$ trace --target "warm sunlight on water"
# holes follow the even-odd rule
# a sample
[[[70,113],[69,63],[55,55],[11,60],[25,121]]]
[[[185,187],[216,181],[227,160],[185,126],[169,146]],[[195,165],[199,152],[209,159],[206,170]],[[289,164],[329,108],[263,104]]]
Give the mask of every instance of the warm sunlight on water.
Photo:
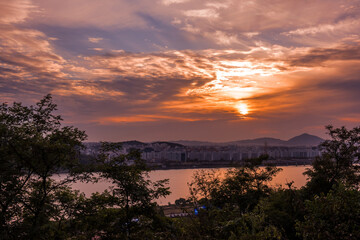
[[[160,205],[164,205],[169,202],[174,203],[175,200],[181,197],[189,197],[188,183],[191,182],[193,174],[198,170],[202,169],[177,169],[175,170],[157,170],[150,173],[151,180],[155,181],[163,179],[169,179],[169,185],[171,193],[168,197],[160,199],[157,201]],[[281,185],[285,188],[285,184],[294,181],[293,186],[299,188],[306,184],[306,178],[303,173],[308,166],[284,166],[282,171],[271,181],[270,185],[277,187]],[[96,192],[101,192],[112,185],[105,181],[94,184],[90,183],[77,183],[73,184],[74,189],[77,189],[83,192],[87,195]],[[224,176],[227,169],[225,168],[220,168],[216,170],[218,170],[220,176]],[[62,174],[53,178],[57,179],[63,178],[66,174]]]

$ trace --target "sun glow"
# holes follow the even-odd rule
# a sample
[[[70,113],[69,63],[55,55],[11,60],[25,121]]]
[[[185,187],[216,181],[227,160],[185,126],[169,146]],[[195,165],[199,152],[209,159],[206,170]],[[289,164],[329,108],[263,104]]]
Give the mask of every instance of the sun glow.
[[[247,104],[244,103],[240,103],[235,106],[239,113],[243,115],[247,115],[249,112],[249,110]]]
[[[193,85],[194,87],[187,89],[185,95],[190,96],[200,96],[202,100],[207,103],[210,109],[229,109],[236,110],[236,114],[241,118],[251,112],[257,111],[258,108],[252,108],[250,112],[249,106],[254,106],[251,101],[260,93],[263,94],[270,93],[283,86],[284,84],[281,79],[279,66],[274,63],[265,61],[264,62],[245,60],[240,60],[238,61],[221,61],[213,63],[214,75],[213,73],[214,79],[206,83],[201,86]]]

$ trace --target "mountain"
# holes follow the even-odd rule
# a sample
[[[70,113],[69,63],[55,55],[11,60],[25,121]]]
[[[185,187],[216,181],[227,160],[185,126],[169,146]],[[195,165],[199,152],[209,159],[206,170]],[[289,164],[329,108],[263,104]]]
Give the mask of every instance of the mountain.
[[[247,146],[263,146],[266,144],[269,146],[317,146],[325,140],[319,137],[305,133],[298,136],[292,138],[286,141],[280,139],[267,137],[263,138],[250,139],[219,143],[200,141],[188,141],[186,140],[172,141],[170,142],[181,144],[185,146],[222,146],[230,145]]]
[[[146,143],[145,143],[135,140],[129,140],[131,141],[127,141],[121,142],[122,145],[126,145],[137,146],[143,146],[148,144]]]
[[[324,141],[325,140],[316,136],[305,133],[298,136],[294,137],[290,139],[286,142],[288,146],[316,146],[320,144],[320,143]]]
[[[176,142],[161,141],[158,141],[150,143],[153,144],[162,144],[169,145],[169,146],[174,148],[175,147],[184,147],[184,145]]]
[[[286,145],[286,141],[280,139],[272,138],[256,138],[258,139],[242,140],[236,141],[224,143],[226,145],[236,145],[251,146],[264,145],[266,144],[270,146],[282,146]]]
[[[182,144],[180,145],[189,146],[204,146],[219,145],[219,143],[210,142],[202,141],[193,141],[183,140],[179,140],[177,141],[170,141],[173,143]]]

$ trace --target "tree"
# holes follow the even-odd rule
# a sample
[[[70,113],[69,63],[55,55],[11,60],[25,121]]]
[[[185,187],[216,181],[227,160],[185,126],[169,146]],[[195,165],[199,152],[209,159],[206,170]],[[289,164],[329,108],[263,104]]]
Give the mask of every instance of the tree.
[[[256,206],[260,199],[267,196],[271,192],[271,188],[267,185],[272,179],[281,169],[270,165],[260,168],[261,164],[269,158],[265,155],[254,159],[250,159],[246,161],[244,166],[239,167],[228,170],[224,178],[221,180],[214,178],[213,183],[219,182],[213,186],[210,195],[211,201],[214,206],[222,208],[226,206],[236,206],[241,212],[250,211]]]
[[[320,144],[322,152],[321,156],[315,159],[311,168],[304,173],[311,179],[307,184],[307,188],[310,192],[310,194],[328,193],[334,185],[343,184],[350,186],[359,187],[360,179],[360,168],[359,164],[360,158],[360,127],[356,127],[351,130],[347,130],[344,126],[340,128],[335,128],[330,125],[326,127],[331,138],[332,139],[327,140]]]
[[[33,106],[24,106],[20,103],[15,103],[11,106],[5,103],[0,106],[0,204],[1,208],[0,221],[1,226],[0,233],[4,239],[46,239],[51,222],[60,212],[56,205],[56,191],[75,180],[77,175],[73,171],[78,164],[79,151],[82,146],[82,141],[86,139],[86,134],[76,128],[67,126],[61,127],[62,118],[53,113],[57,108],[49,94]],[[68,177],[59,182],[52,181],[50,177],[60,171],[69,171]]]
[[[0,239],[74,239],[89,239],[93,238],[110,239],[148,239],[167,238],[169,221],[160,215],[156,204],[154,200],[168,194],[167,180],[153,182],[149,180],[147,174],[149,170],[137,151],[122,155],[120,143],[103,143],[97,164],[84,166],[79,160],[82,143],[86,138],[86,133],[73,127],[61,126],[62,118],[54,113],[56,106],[52,101],[51,95],[47,95],[34,106],[24,106],[20,103],[15,103],[11,106],[5,103],[0,106]],[[104,179],[111,182],[116,186],[108,191],[93,194],[90,198],[70,188],[71,183],[78,180],[97,181]],[[52,176],[60,172],[66,172],[66,177],[58,181],[52,180]],[[91,178],[94,171],[99,173]]]
[[[277,239],[279,235],[279,231],[273,226],[268,225],[264,220],[264,213],[254,213],[252,212],[261,199],[268,197],[272,193],[272,189],[266,184],[281,170],[273,166],[259,167],[267,158],[267,156],[261,156],[260,158],[247,160],[244,166],[228,170],[224,177],[219,176],[215,171],[200,171],[194,176],[194,180],[190,184],[190,190],[195,207],[200,206],[198,216],[189,227],[191,232],[206,239],[236,239],[234,238],[255,239],[259,238],[268,239]]]
[[[222,203],[229,204],[233,205],[233,204],[237,205],[242,212],[249,211],[253,209],[258,203],[261,199],[269,195],[272,189],[267,185],[271,180],[275,176],[279,170],[278,168],[270,166],[265,167],[262,169],[256,166],[251,165],[245,168],[240,168],[229,171],[219,192],[217,198],[217,205],[222,205]]]
[[[298,235],[304,239],[360,239],[360,210],[360,196],[359,192],[360,176],[360,150],[360,126],[349,130],[344,127],[336,128],[330,125],[326,127],[331,138],[323,142],[320,146],[322,153],[313,163],[312,168],[308,169],[305,173],[310,179],[303,190],[305,191],[308,200],[305,203],[305,212],[303,220],[298,220],[296,226],[298,231]]]
[[[297,222],[296,226],[299,236],[306,240],[315,239],[326,239],[333,240],[340,239],[347,240],[360,239],[360,193],[357,189],[350,188],[340,184],[326,194],[322,193],[320,196],[316,196],[313,200],[306,201],[306,209],[307,213],[304,218],[304,221]]]
[[[264,216],[264,220],[268,225],[276,227],[279,233],[281,233],[281,239],[287,240],[287,239],[291,240],[302,239],[297,236],[297,232],[295,228],[295,223],[298,221],[302,221],[305,213],[304,206],[303,191],[295,188],[291,185],[295,182],[291,182],[287,184],[287,188],[281,188],[276,189],[266,198],[262,199],[256,209],[256,212],[261,215],[261,212]]]
[[[107,179],[115,186],[109,190],[112,197],[112,210],[106,213],[111,221],[107,224],[111,224],[112,229],[106,229],[102,233],[108,237],[106,238],[141,239],[145,238],[148,233],[150,240],[155,233],[166,232],[161,230],[164,226],[157,210],[157,204],[153,201],[159,198],[170,194],[169,189],[166,185],[168,181],[167,179],[153,182],[149,179],[148,173],[150,170],[141,156],[139,150],[132,150],[126,154],[122,154],[122,148],[120,143],[111,143],[103,142],[101,152],[98,157],[98,171],[100,179]]]

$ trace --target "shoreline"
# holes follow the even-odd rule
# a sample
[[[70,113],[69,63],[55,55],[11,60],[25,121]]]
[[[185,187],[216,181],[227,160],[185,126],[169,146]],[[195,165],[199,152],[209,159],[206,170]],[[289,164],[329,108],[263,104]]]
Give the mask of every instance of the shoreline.
[[[221,161],[222,162],[185,162],[181,163],[177,162],[152,163],[146,163],[151,170],[149,171],[162,170],[172,170],[191,169],[214,168],[233,168],[240,167],[244,166],[244,162]],[[308,166],[312,165],[313,159],[299,159],[293,160],[288,159],[286,160],[266,160],[266,164],[262,164],[259,166],[264,167],[269,165],[272,166],[280,167],[289,166]],[[56,173],[61,174],[68,173],[69,171],[61,170]]]
[[[229,168],[240,167],[244,166],[244,162],[234,162],[226,161],[228,162],[221,161],[223,162],[183,162],[185,163],[171,162],[148,164],[151,170],[169,170],[186,169],[190,169],[213,168]],[[278,167],[287,166],[308,166],[312,165],[313,159],[299,159],[293,160],[288,159],[284,160],[267,160],[265,164],[261,164],[260,166],[264,167],[269,165]]]

